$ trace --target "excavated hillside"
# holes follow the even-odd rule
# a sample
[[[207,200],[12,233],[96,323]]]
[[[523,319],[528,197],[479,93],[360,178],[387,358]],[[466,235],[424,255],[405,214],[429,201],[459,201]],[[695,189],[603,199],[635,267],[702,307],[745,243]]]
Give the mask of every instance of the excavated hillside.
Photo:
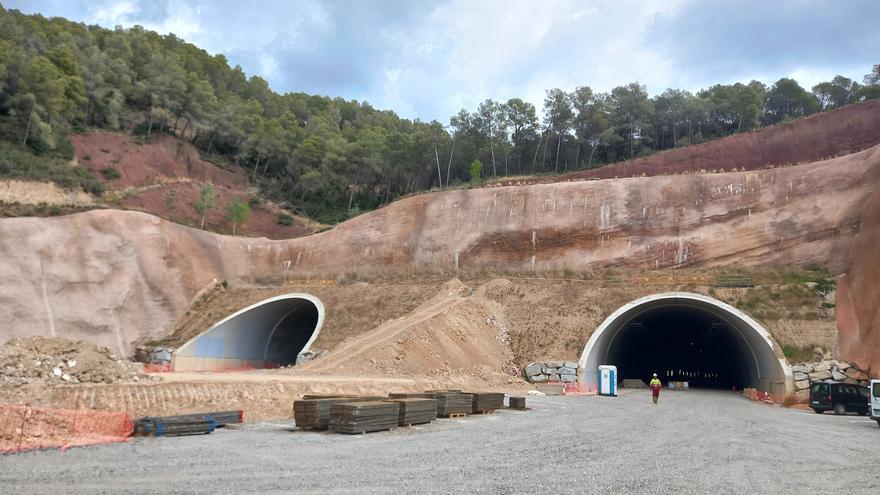
[[[866,347],[878,338],[876,291],[880,172],[880,144],[855,153],[793,166],[746,171],[567,182],[448,191],[411,197],[346,222],[331,230],[302,238],[279,241],[218,235],[176,224],[145,213],[104,209],[51,218],[12,218],[0,220],[0,340],[38,335],[84,340],[105,346],[120,355],[130,355],[136,343],[162,338],[179,324],[196,296],[223,279],[235,285],[312,278],[350,279],[354,276],[384,274],[404,281],[432,277],[440,283],[454,276],[477,277],[486,274],[575,274],[608,268],[636,271],[720,267],[823,266],[842,278],[838,313],[843,357],[877,363],[880,346]],[[864,146],[876,139],[880,105],[864,104],[735,138],[743,143],[736,155],[718,155],[715,163],[742,160],[728,169],[751,169],[749,150],[762,155],[761,163],[791,163]],[[148,159],[124,173],[123,189],[133,194],[205,175],[191,156],[191,169],[182,175]],[[88,152],[98,167],[96,156],[105,156],[113,164],[116,145],[132,150],[136,144],[115,140],[113,145]],[[713,155],[705,145],[666,153]],[[827,342],[827,330],[816,330],[814,341]],[[401,311],[414,309],[422,299],[405,304]],[[84,144],[77,145],[85,162]],[[821,141],[825,132],[831,148]],[[541,349],[540,341],[527,344]]]
[[[252,281],[264,278],[304,278],[312,275],[380,272],[414,276],[487,271],[520,272],[582,271],[605,266],[645,269],[721,266],[824,265],[838,275],[849,267],[848,256],[869,212],[865,208],[880,186],[880,146],[862,152],[812,164],[750,172],[637,178],[442,192],[409,198],[316,235],[284,241],[223,236],[178,225],[147,214],[129,211],[97,210],[50,219],[14,218],[0,220],[0,253],[5,261],[0,267],[0,317],[4,339],[33,335],[48,335],[93,341],[121,354],[130,354],[135,342],[163,336],[201,290],[220,280]]]

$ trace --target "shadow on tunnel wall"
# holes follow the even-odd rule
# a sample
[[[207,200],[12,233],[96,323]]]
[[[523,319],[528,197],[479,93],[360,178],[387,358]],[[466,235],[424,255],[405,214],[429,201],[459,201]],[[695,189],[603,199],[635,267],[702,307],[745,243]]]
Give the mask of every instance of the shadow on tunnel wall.
[[[324,308],[319,299],[308,294],[288,294],[264,300],[241,310],[225,318],[183,345],[174,353],[173,366],[175,371],[211,371],[256,368],[273,368],[295,364],[297,355],[308,350],[312,342],[317,338],[324,320]]]

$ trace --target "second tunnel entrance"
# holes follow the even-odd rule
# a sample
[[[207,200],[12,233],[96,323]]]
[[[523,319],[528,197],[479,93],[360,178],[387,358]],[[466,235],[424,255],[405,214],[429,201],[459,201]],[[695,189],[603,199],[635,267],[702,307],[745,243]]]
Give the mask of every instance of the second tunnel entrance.
[[[682,292],[672,292],[646,296],[626,304],[609,316],[592,334],[583,351],[579,363],[584,370],[584,381],[594,381],[599,365],[616,365],[620,379],[637,378],[647,382],[655,371],[662,381],[688,381],[692,386],[729,389],[751,387],[770,393],[779,401],[793,388],[792,373],[779,347],[767,331],[756,321],[734,307],[708,296]]]

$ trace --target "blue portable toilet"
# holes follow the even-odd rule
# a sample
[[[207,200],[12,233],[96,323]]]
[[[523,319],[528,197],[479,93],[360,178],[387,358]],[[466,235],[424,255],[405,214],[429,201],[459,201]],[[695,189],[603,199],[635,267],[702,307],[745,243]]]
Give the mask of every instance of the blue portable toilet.
[[[617,368],[613,365],[601,365],[597,368],[599,369],[598,378],[598,395],[617,396]]]

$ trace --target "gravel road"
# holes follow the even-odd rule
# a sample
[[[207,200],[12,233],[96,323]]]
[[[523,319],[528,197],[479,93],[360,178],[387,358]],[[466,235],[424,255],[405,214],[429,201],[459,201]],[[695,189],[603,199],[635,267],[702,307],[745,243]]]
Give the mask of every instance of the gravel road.
[[[440,421],[430,425],[356,436],[290,431],[289,421],[248,425],[238,430],[222,430],[208,436],[159,439],[140,438],[124,444],[0,456],[0,492],[74,495],[90,493],[374,493],[726,493],[880,493],[880,474],[877,463],[880,429],[875,422],[859,416],[820,415],[751,403],[735,393],[695,391],[662,393],[660,404],[654,407],[647,391],[629,391],[619,397],[530,397],[531,411],[500,411],[495,414]]]

